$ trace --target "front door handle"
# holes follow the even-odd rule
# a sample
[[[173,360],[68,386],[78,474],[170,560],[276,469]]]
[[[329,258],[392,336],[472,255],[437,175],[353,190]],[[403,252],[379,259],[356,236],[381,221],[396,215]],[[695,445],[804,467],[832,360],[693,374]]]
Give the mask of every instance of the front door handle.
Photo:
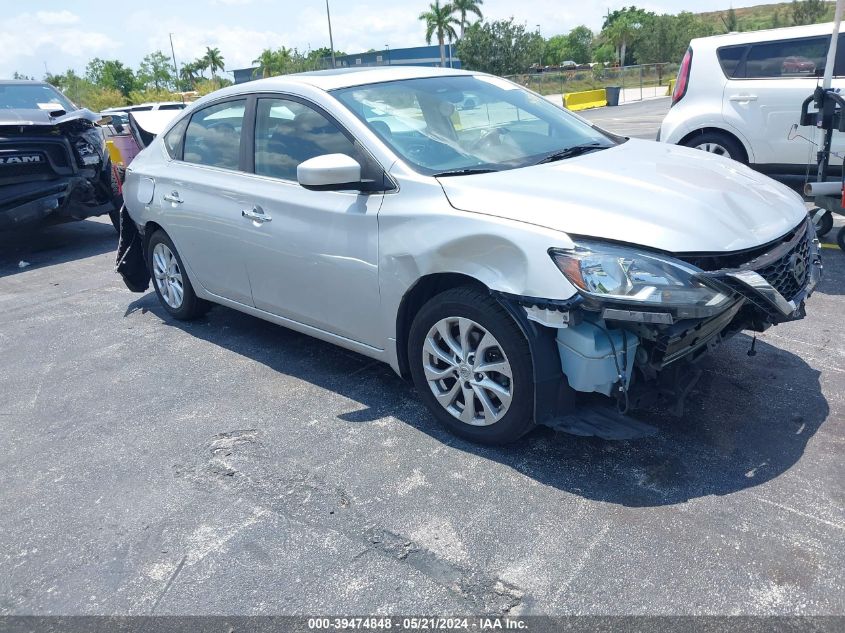
[[[177,191],[173,191],[169,194],[166,194],[162,197],[164,201],[169,202],[175,204],[182,204],[184,201],[179,197],[179,193]]]
[[[729,98],[730,101],[735,102],[744,102],[755,101],[758,99],[758,95],[746,94],[742,94],[738,95],[731,95]]]
[[[252,209],[242,209],[242,217],[245,217],[259,223],[263,223],[271,221],[272,217],[267,214],[256,204]]]

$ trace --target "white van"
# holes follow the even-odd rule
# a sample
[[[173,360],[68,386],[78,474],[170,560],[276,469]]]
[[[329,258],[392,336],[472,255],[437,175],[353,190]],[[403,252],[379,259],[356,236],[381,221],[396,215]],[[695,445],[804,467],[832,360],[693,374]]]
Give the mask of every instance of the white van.
[[[808,172],[812,175],[816,161],[816,143],[822,143],[822,134],[811,127],[792,128],[798,123],[801,104],[821,82],[832,31],[832,23],[731,34],[693,39],[683,59],[672,98],[672,107],[663,122],[657,139],[668,143],[684,145],[727,156],[781,180],[803,180]],[[841,35],[834,70],[833,88],[845,88],[845,37]],[[834,134],[833,151],[845,151],[845,135]],[[834,174],[841,168],[842,159],[834,156],[830,158]]]

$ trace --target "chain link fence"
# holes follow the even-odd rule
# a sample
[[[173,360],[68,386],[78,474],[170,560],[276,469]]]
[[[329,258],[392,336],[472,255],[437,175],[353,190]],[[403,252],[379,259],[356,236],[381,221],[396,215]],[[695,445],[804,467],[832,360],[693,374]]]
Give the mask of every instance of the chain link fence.
[[[679,64],[667,63],[636,65],[621,67],[604,67],[598,66],[568,70],[550,70],[505,76],[505,78],[544,95],[560,94],[618,86],[622,89],[620,102],[638,101],[648,97],[665,96],[669,80],[674,79],[677,73]]]

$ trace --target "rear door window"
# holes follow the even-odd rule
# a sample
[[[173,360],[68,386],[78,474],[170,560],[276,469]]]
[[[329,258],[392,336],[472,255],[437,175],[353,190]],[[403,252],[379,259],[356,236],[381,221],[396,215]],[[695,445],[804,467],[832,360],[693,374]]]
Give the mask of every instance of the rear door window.
[[[239,169],[240,157],[241,134],[246,106],[246,99],[219,103],[202,109],[192,115],[184,137],[183,160],[186,162],[234,170]]]
[[[719,62],[726,77],[730,79],[735,77],[741,62],[748,48],[746,45],[733,46],[718,48],[717,55]]]
[[[744,62],[734,78],[763,79],[817,77],[823,74],[830,39],[829,35],[816,37],[751,44]]]

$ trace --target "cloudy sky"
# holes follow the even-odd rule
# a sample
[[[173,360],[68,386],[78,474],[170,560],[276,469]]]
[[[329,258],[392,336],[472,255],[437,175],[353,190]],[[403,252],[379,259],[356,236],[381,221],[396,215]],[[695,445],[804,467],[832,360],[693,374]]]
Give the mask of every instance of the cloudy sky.
[[[198,58],[208,45],[220,47],[228,70],[248,66],[263,48],[283,45],[304,50],[328,45],[324,0],[121,0],[117,2],[50,0],[30,0],[24,3],[6,1],[0,31],[0,78],[10,77],[15,70],[41,79],[46,68],[55,73],[71,68],[81,71],[91,57],[117,58],[135,68],[146,53],[160,49],[170,54],[168,34],[172,32],[177,62]],[[430,0],[330,0],[335,47],[349,53],[375,48],[423,45],[424,31],[417,17]],[[513,17],[533,28],[539,23],[544,36],[565,32],[582,23],[597,31],[606,12],[635,2],[631,0],[620,1],[566,0],[485,0],[482,7],[487,18],[497,19]],[[703,11],[762,4],[765,0],[649,0],[635,4],[656,12]]]

